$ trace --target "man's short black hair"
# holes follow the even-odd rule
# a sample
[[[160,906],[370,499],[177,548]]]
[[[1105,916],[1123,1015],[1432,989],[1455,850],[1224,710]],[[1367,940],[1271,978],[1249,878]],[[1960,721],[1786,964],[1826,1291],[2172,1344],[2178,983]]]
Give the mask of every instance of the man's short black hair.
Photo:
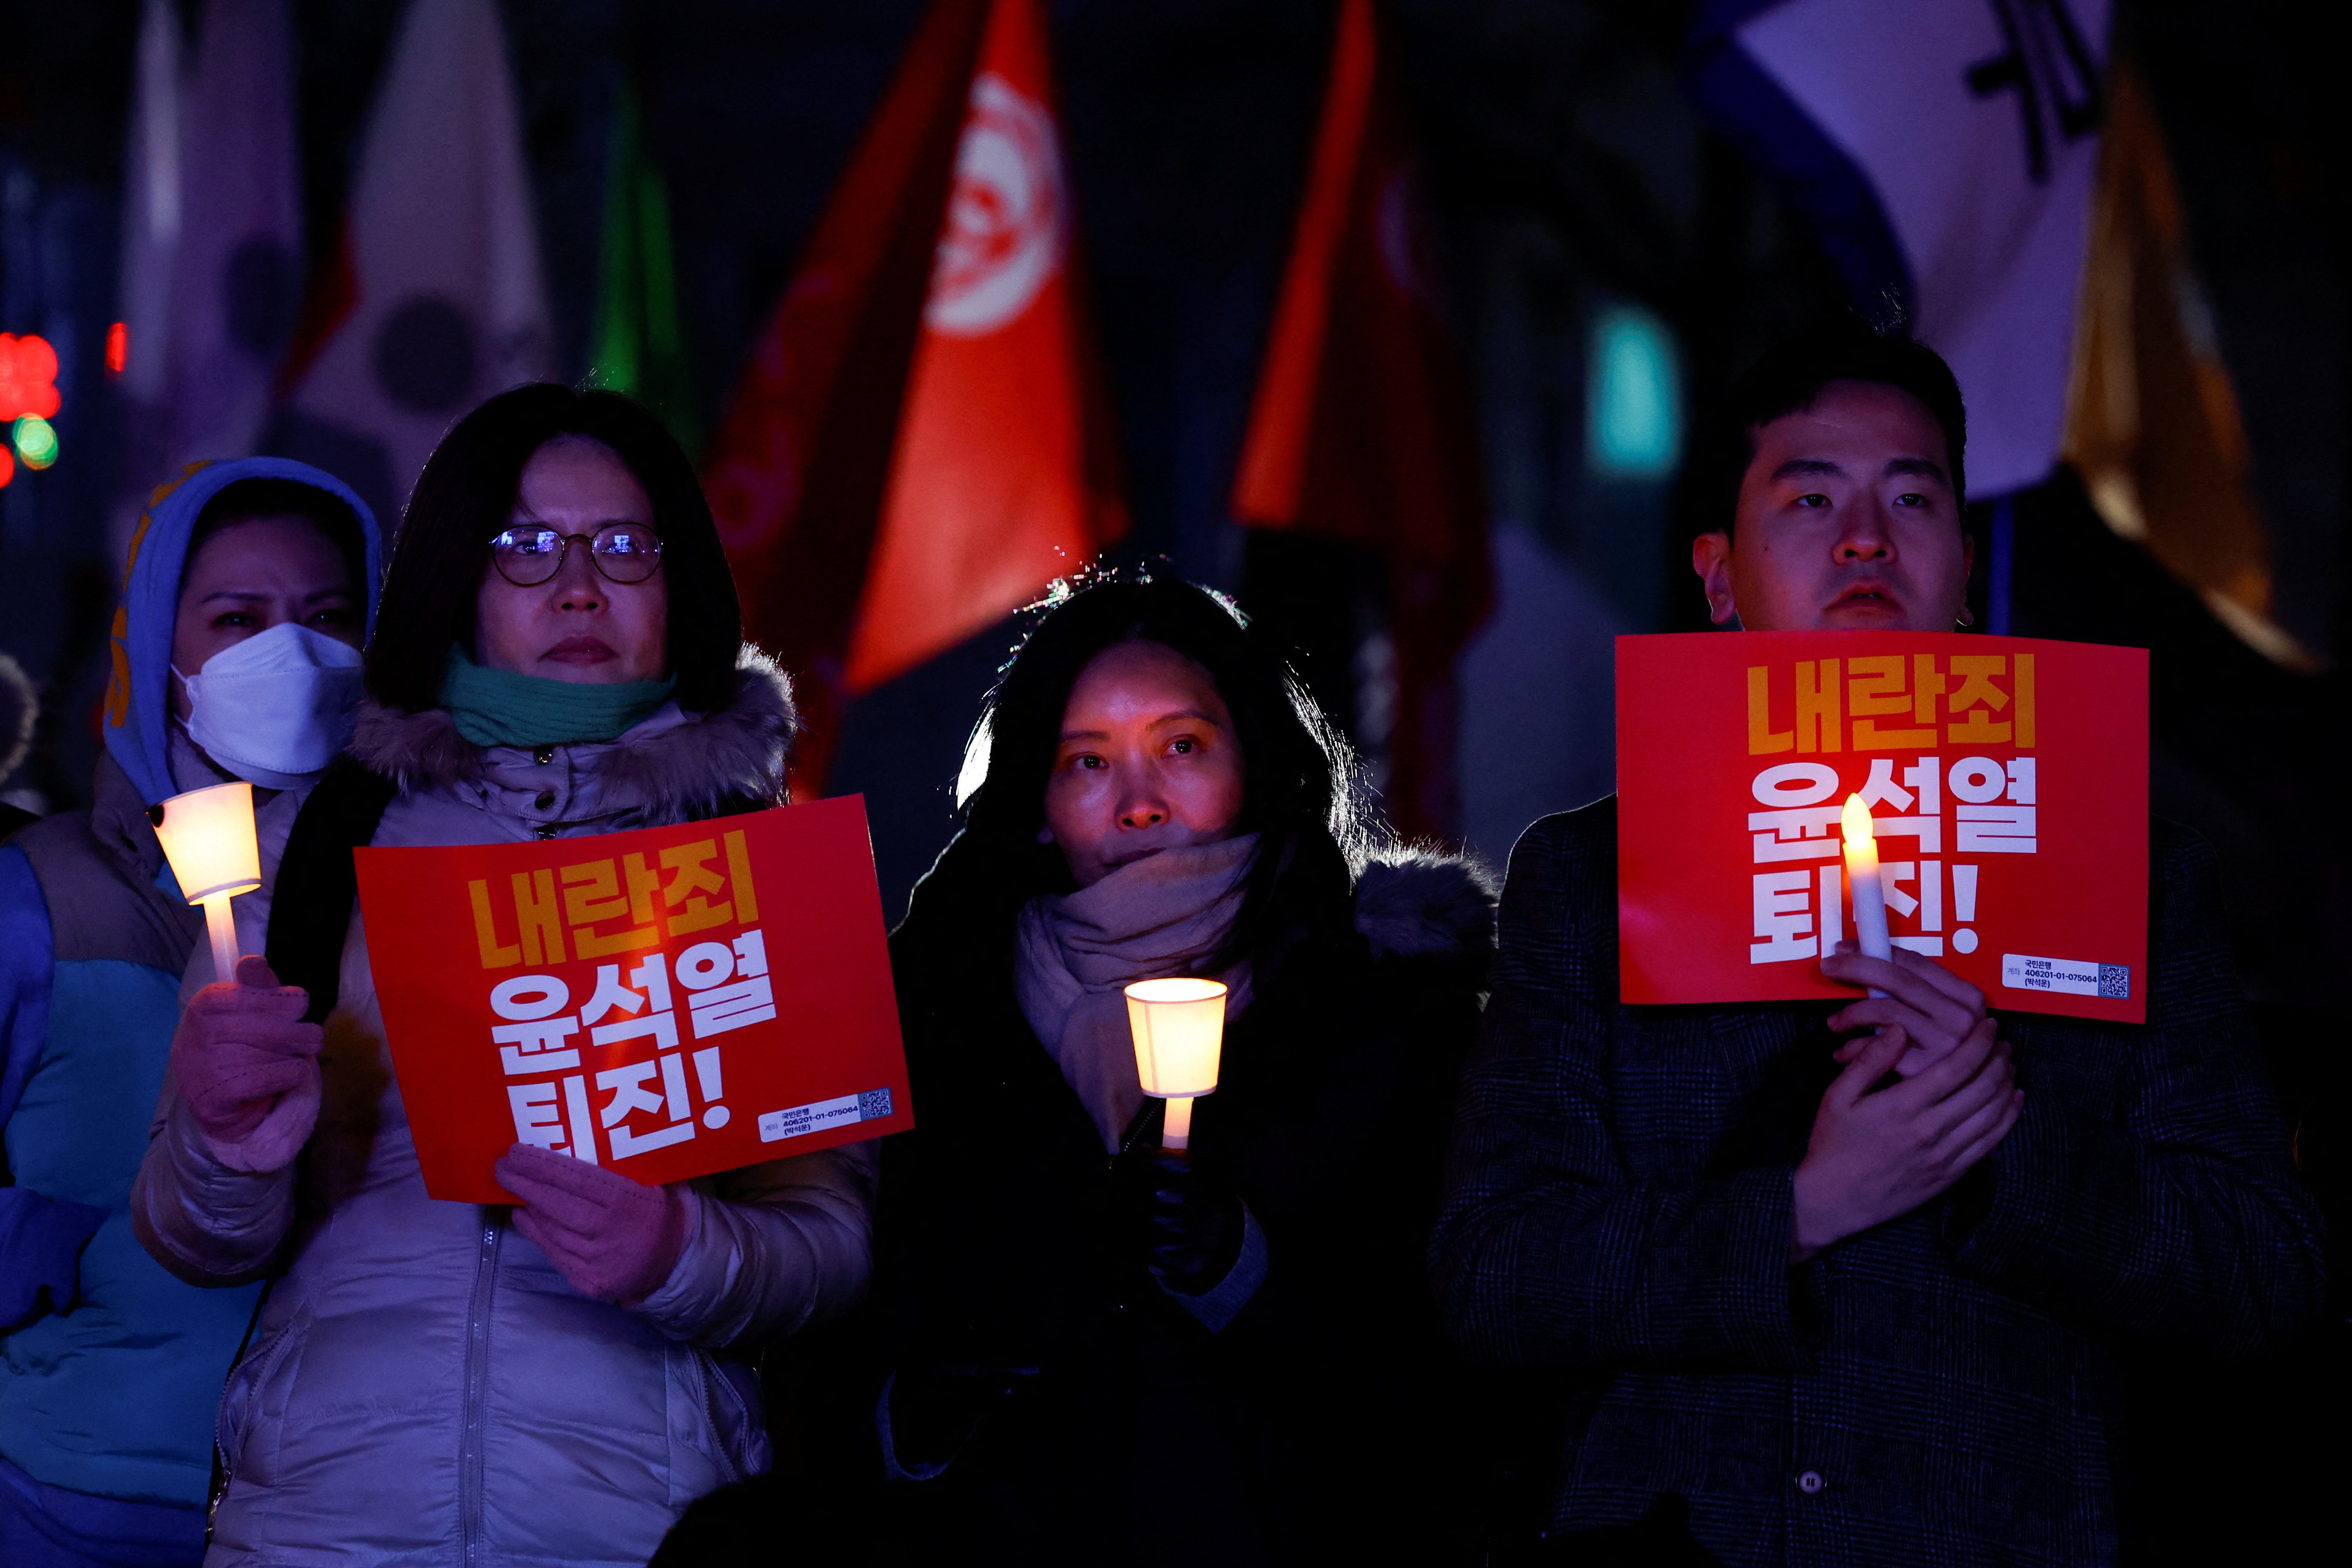
[[[1882,333],[1856,316],[1837,317],[1790,338],[1766,353],[1734,383],[1695,454],[1699,481],[1697,531],[1733,532],[1743,477],[1755,454],[1757,430],[1779,418],[1811,407],[1826,386],[1836,381],[1871,382],[1893,386],[1915,397],[1939,424],[1947,439],[1950,484],[1964,514],[1965,411],[1959,387],[1948,365],[1933,349],[1911,340]]]

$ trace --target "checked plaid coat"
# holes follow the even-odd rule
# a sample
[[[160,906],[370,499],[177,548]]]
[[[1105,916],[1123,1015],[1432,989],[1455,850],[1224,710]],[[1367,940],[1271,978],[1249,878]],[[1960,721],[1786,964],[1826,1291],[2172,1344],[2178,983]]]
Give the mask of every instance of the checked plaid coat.
[[[1942,1198],[1790,1268],[1790,1180],[1833,1064],[1825,1004],[1634,1008],[1617,1002],[1615,800],[1611,799],[1531,826],[1511,857],[1491,1002],[1465,1076],[1432,1263],[1450,1331],[1475,1358],[1577,1375],[1550,1524],[1555,1533],[1633,1525],[1656,1506],[1687,1509],[1692,1536],[1727,1564],[2098,1563],[2117,1554],[2109,1447],[2120,1352],[2147,1343],[2250,1352],[2298,1327],[2322,1302],[2321,1221],[2297,1179],[2225,944],[2212,856],[2192,833],[2158,822],[2152,837],[2148,1024],[2139,1027],[2021,1014],[2001,1016],[2025,1099],[2021,1120],[1999,1148]]]

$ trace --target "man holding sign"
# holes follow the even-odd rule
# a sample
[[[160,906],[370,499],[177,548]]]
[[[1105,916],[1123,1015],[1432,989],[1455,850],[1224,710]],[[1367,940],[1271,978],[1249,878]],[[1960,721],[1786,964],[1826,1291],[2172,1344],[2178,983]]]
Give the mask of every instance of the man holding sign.
[[[1949,966],[1973,950],[1943,912],[1924,931],[1874,959],[1837,940],[1844,929],[1825,754],[1866,742],[1842,727],[1856,711],[1931,727],[1903,736],[1929,752],[1978,734],[2013,748],[2034,698],[1991,658],[1929,659],[1899,700],[1847,685],[1835,658],[1801,665],[1792,707],[1775,705],[1768,660],[1753,707],[1728,709],[1759,787],[1788,788],[1748,824],[1761,868],[1755,917],[1766,933],[1711,1007],[1630,1005],[1650,973],[1620,964],[1655,938],[1699,941],[1694,928],[1656,931],[1629,896],[1621,906],[1621,838],[1636,814],[1613,797],[1532,826],[1515,849],[1479,1048],[1466,1068],[1434,1254],[1437,1287],[1456,1338],[1475,1353],[1518,1365],[1562,1367],[1590,1379],[1570,1420],[1551,1534],[1693,1541],[1727,1563],[2112,1560],[2116,1549],[2108,1424],[2116,1415],[2117,1351],[2137,1340],[2245,1351],[2275,1340],[2317,1310],[2323,1295],[2318,1217],[2301,1189],[2233,976],[2210,851],[2184,829],[2154,825],[2146,953],[2130,1014],[2125,998],[2066,998],[2073,1017],[1994,1017],[1983,990]],[[1858,324],[1786,345],[1733,392],[1719,465],[1722,526],[1694,551],[1717,623],[1753,632],[1947,633],[1967,620],[1962,415],[1949,369],[1927,349],[1871,335]],[[2016,847],[2038,803],[2030,760],[2023,773],[1988,761],[1955,782],[1934,754],[1885,779],[1912,813],[1902,870],[1923,896],[1941,796],[1960,787],[1992,804],[1952,825],[1991,860]],[[1984,664],[1985,713],[1963,712],[1955,676]],[[1851,1000],[1751,1002],[1828,993],[1822,976]]]

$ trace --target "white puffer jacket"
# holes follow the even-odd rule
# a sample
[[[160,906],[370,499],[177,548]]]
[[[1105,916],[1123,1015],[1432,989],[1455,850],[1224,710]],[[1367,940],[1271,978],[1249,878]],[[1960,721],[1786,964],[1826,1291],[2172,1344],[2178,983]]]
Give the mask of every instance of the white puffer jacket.
[[[206,1564],[640,1567],[690,1500],[767,1463],[754,1379],[711,1351],[787,1332],[845,1310],[869,1277],[873,1145],[852,1145],[772,1162],[693,1184],[695,1224],[666,1285],[634,1310],[582,1297],[509,1222],[509,1210],[427,1198],[383,1033],[360,918],[354,910],[323,1054],[324,1101],[316,1130],[294,1167],[264,1175],[235,1171],[216,1158],[168,1084],[133,1201],[134,1224],[151,1253],[184,1280],[226,1286],[282,1270],[222,1404],[219,1437],[230,1477]],[[456,845],[586,836],[684,820],[730,799],[775,795],[794,720],[787,682],[749,648],[729,708],[705,717],[667,707],[613,742],[528,750],[472,747],[446,715],[363,709],[353,752],[402,785],[372,842],[380,846]],[[244,951],[262,952],[270,888],[237,900]],[[265,868],[273,876],[291,820],[265,821]],[[189,985],[210,980],[209,954],[199,952]]]

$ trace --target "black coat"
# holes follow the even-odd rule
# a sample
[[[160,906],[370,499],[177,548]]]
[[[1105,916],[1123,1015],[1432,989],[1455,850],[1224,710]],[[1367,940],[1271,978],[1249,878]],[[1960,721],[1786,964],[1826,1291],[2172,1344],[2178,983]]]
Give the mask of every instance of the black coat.
[[[2159,822],[2152,836],[2147,1023],[2141,1027],[2016,1013],[2000,1015],[2025,1099],[2021,1118],[1997,1150],[1943,1197],[1790,1268],[1790,1176],[1832,1064],[1824,1005],[1641,1008],[1618,1003],[1613,799],[1532,826],[1515,850],[1503,905],[1492,1002],[1467,1068],[1436,1249],[1438,1287],[1456,1338],[1484,1358],[1583,1374],[1554,1505],[1560,1531],[1626,1527],[1659,1508],[1687,1513],[1696,1541],[1728,1563],[2092,1563],[2116,1555],[2112,1477],[2118,1357],[2135,1344],[2249,1351],[2277,1342],[2321,1307],[2321,1219],[2297,1179],[2226,948],[2211,854],[2191,833]]]
[[[895,1369],[947,1363],[1039,1366],[1035,1380],[994,1411],[942,1477],[889,1489],[910,1561],[1047,1563],[1311,1562],[1352,1556],[1370,1542],[1430,1562],[1418,1544],[1443,1531],[1460,1388],[1426,1283],[1425,1251],[1458,1061],[1474,1036],[1492,925],[1491,899],[1462,863],[1424,858],[1370,868],[1358,892],[1358,925],[1375,934],[1297,951],[1257,982],[1253,1005],[1228,1030],[1218,1092],[1196,1102],[1192,1145],[1195,1169],[1231,1184],[1265,1237],[1267,1277],[1234,1322],[1213,1335],[1160,1289],[1119,1220],[1109,1159],[1092,1121],[1019,1012],[1012,986],[1010,932],[960,930],[920,894],[892,942],[918,1129],[887,1141],[877,1214],[877,1307]],[[1157,1139],[1160,1106],[1150,1101],[1133,1137]]]

